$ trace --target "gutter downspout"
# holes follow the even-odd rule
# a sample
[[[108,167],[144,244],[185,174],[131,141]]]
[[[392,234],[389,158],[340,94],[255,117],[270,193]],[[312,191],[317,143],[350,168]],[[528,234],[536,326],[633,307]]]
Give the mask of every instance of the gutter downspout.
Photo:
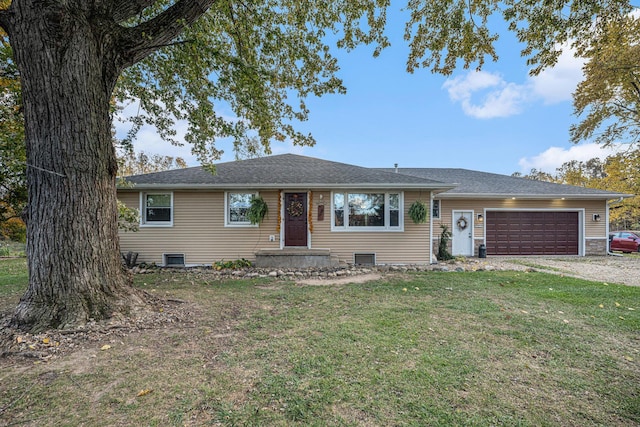
[[[616,256],[621,257],[624,255],[620,254],[617,254],[610,251],[609,238],[610,231],[609,226],[609,209],[610,205],[615,203],[619,203],[625,198],[621,197],[620,198],[616,200],[611,202],[607,201],[606,204],[606,229],[607,245],[607,249],[606,254],[612,256]]]
[[[430,197],[429,228],[429,248],[430,264],[438,264],[435,256],[433,253],[433,202],[434,196],[433,189],[430,193]]]

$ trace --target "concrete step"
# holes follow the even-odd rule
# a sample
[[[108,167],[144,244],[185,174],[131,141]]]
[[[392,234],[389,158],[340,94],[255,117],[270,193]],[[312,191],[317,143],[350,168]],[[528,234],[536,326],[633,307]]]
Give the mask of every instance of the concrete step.
[[[256,251],[256,267],[263,268],[304,268],[317,267],[317,268],[338,266],[338,262],[337,258],[331,255],[331,251],[327,249],[286,248],[279,250],[268,249]]]

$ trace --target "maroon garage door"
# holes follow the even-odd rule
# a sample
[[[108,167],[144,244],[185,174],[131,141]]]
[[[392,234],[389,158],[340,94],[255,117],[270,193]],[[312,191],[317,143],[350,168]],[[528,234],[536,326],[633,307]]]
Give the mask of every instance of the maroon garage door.
[[[488,255],[577,255],[579,235],[578,226],[578,212],[509,211],[486,211],[486,247]]]

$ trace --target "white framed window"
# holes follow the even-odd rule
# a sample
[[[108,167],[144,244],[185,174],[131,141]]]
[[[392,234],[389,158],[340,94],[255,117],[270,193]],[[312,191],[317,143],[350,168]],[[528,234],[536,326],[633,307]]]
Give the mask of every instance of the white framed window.
[[[251,205],[251,200],[259,195],[257,192],[225,192],[225,226],[256,227],[259,225],[251,223],[247,216],[248,211]]]
[[[385,192],[381,191],[369,192],[350,192],[333,192],[332,197],[332,231],[403,231],[403,192]]]
[[[173,226],[173,192],[145,192],[141,194],[141,226]]]
[[[435,219],[440,219],[440,200],[432,200],[432,218]]]

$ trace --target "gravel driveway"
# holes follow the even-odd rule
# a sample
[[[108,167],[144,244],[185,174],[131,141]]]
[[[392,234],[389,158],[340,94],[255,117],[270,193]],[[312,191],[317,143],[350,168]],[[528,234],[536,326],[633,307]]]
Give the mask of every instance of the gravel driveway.
[[[640,254],[635,254],[621,256],[564,257],[490,257],[486,259],[487,264],[503,269],[510,269],[523,270],[529,268],[550,273],[568,275],[594,281],[610,283],[618,283],[633,286],[640,286]]]

